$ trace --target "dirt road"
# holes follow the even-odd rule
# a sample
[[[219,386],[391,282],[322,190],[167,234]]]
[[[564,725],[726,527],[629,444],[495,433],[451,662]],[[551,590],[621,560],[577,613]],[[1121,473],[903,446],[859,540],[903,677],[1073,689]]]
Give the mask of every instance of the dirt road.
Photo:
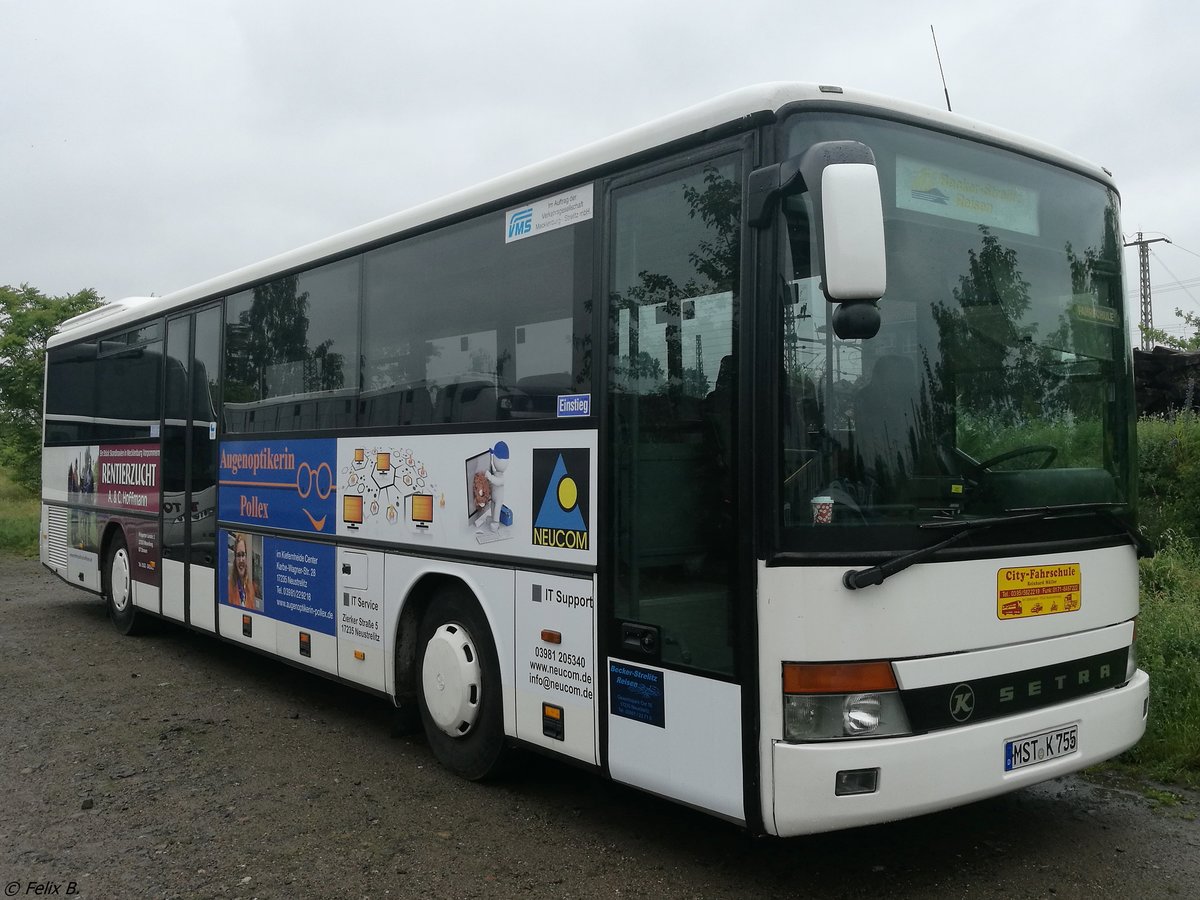
[[[0,878],[6,896],[139,897],[698,897],[1143,898],[1200,896],[1200,828],[1195,797],[1164,807],[1139,790],[1116,790],[1074,777],[963,809],[885,826],[788,841],[751,838],[729,825],[538,757],[524,757],[515,776],[497,786],[465,783],[439,769],[421,737],[394,737],[387,704],[205,637],[172,627],[147,638],[121,638],[109,626],[101,602],[60,582],[35,563],[0,558]]]

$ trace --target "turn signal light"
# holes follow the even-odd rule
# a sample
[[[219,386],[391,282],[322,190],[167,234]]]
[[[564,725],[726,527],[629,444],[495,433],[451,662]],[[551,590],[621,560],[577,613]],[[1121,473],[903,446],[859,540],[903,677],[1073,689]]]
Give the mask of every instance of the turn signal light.
[[[783,663],[783,690],[785,694],[821,694],[893,691],[898,689],[890,662],[869,662],[863,663],[814,664],[800,663]]]

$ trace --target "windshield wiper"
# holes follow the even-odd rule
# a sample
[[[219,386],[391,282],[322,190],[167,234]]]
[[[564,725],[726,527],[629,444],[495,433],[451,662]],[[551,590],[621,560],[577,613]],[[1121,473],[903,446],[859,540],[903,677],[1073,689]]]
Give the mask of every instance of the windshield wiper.
[[[1098,516],[1120,528],[1134,546],[1139,558],[1149,558],[1154,556],[1156,551],[1152,542],[1130,521],[1118,514],[1117,509],[1122,508],[1123,504],[1105,502],[1090,502],[1037,507],[1016,508],[1005,511],[1018,515],[1033,513],[1044,513],[1046,518],[1064,517],[1088,514]]]
[[[954,529],[955,533],[939,542],[901,555],[885,562],[863,569],[845,571],[842,579],[844,587],[851,590],[882,583],[885,579],[935,554],[939,551],[956,543],[974,531],[987,530],[998,525],[1045,518],[1045,513],[1032,511],[1022,514],[964,520],[957,519],[926,523],[919,527],[934,529]]]
[[[1008,515],[968,520],[950,519],[926,523],[919,527],[926,529],[953,529],[954,533],[937,543],[906,553],[880,564],[863,569],[845,571],[842,579],[844,587],[851,590],[882,583],[885,579],[929,558],[941,550],[958,542],[972,532],[987,530],[999,525],[1089,514],[1100,516],[1119,526],[1137,549],[1139,557],[1153,554],[1153,547],[1138,530],[1115,512],[1113,503],[1079,503],[1054,506],[1008,509]]]

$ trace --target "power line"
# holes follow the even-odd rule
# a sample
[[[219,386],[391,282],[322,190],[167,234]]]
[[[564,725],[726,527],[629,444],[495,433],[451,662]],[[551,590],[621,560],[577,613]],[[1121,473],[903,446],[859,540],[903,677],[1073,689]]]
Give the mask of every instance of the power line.
[[[1200,307],[1200,304],[1192,294],[1162,260],[1159,254],[1153,253],[1154,257],[1163,268],[1167,270],[1168,274],[1173,278],[1178,286],[1183,289],[1190,299]]]
[[[1181,246],[1172,242],[1173,246],[1175,246],[1187,253],[1200,259],[1200,253],[1197,253],[1187,248]]]
[[[1190,287],[1200,287],[1200,278],[1192,278],[1177,282],[1157,283],[1152,285],[1152,292],[1157,293],[1185,290]],[[1133,296],[1138,293],[1136,289],[1131,289],[1127,292],[1127,296]]]

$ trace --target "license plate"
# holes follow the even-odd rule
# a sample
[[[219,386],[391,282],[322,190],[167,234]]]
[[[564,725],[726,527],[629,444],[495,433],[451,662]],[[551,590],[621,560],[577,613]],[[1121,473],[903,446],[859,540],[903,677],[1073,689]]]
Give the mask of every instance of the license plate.
[[[1078,748],[1078,724],[1070,724],[1036,734],[1010,740],[1005,743],[1004,767],[1005,771],[1012,771],[1034,765],[1075,752]]]

